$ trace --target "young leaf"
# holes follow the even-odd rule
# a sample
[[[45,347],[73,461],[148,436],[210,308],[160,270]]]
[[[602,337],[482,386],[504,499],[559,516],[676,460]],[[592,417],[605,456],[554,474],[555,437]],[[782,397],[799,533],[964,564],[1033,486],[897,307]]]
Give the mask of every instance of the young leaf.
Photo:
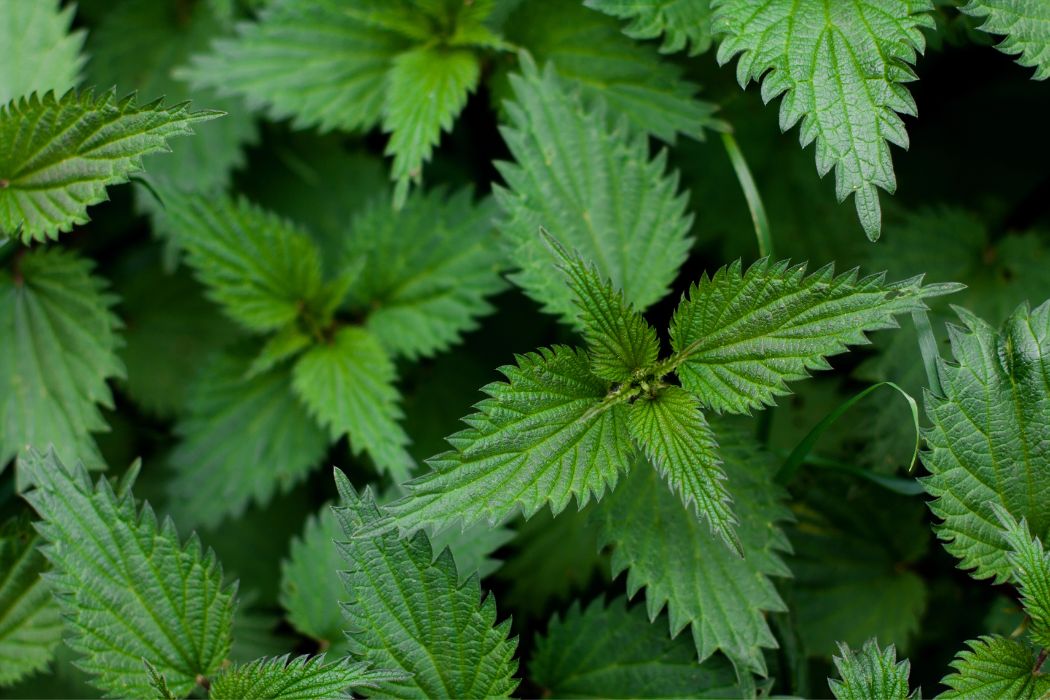
[[[585,0],[586,6],[630,22],[622,31],[628,36],[640,40],[656,39],[662,37],[660,52],[673,53],[688,48],[689,55],[697,55],[707,50],[712,42],[712,11],[709,0],[650,0],[646,3],[635,0]]]
[[[414,193],[400,210],[394,211],[386,201],[374,201],[355,218],[344,243],[346,260],[362,260],[362,270],[349,289],[348,305],[366,316],[365,324],[391,353],[414,359],[435,354],[458,342],[462,334],[477,327],[476,319],[494,310],[485,298],[506,287],[499,274],[505,265],[494,230],[494,202],[489,198],[474,204],[469,188],[447,196],[441,188],[425,193]]]
[[[1032,536],[1023,517],[1019,524],[1016,519],[1000,505],[995,504],[993,510],[1005,530],[1004,538],[1010,548],[1008,558],[1013,568],[1013,577],[1019,586],[1024,610],[1029,622],[1029,634],[1033,642],[1041,647],[1050,648],[1050,556],[1039,539]]]
[[[516,162],[496,164],[508,187],[495,189],[497,200],[509,218],[503,228],[519,271],[512,279],[549,310],[571,320],[579,313],[555,263],[557,257],[536,234],[541,225],[553,232],[561,242],[595,264],[599,274],[623,292],[626,300],[641,312],[665,295],[688,251],[691,217],[685,214],[686,196],[678,193],[677,175],[665,175],[665,153],[651,160],[645,135],[629,133],[623,125],[611,129],[602,108],[585,109],[578,97],[572,94],[550,65],[541,73],[526,55],[521,58],[521,75],[511,75],[516,100],[506,106],[511,123],[500,130]]]
[[[288,613],[288,620],[297,631],[319,642],[322,649],[332,649],[332,653],[345,651],[346,645],[343,622],[339,613],[339,603],[345,590],[340,572],[345,568],[335,542],[343,539],[342,529],[331,507],[324,506],[317,515],[308,518],[301,537],[291,540],[288,558],[282,562],[280,598],[281,604]]]
[[[40,538],[25,521],[10,520],[0,530],[0,686],[9,686],[23,678],[46,667],[51,660],[62,636],[62,622],[58,606],[43,575],[49,566],[38,548]]]
[[[404,671],[406,680],[381,684],[378,695],[408,698],[445,697],[457,698],[506,697],[516,688],[516,640],[508,638],[510,619],[497,624],[495,599],[490,595],[483,597],[476,576],[461,586],[451,554],[446,549],[435,559],[426,534],[418,533],[409,539],[399,539],[395,532],[367,538],[359,534],[374,527],[381,516],[369,490],[359,496],[344,475],[336,469],[335,475],[342,505],[334,510],[347,540],[338,544],[347,566],[346,591],[350,597],[346,607],[353,655],[373,663],[376,667]]]
[[[117,696],[152,697],[152,687],[142,660],[147,659],[165,679],[173,692],[183,697],[195,687],[199,676],[208,677],[219,669],[229,649],[234,603],[234,589],[223,586],[221,567],[210,550],[204,553],[195,535],[183,546],[170,519],[160,524],[149,505],[138,507],[125,482],[118,494],[103,478],[93,489],[84,466],[66,467],[51,450],[45,455],[32,451],[20,462],[35,487],[24,495],[43,521],[37,527],[48,544],[42,550],[55,569],[50,581],[72,634],[70,645],[81,654],[80,666],[94,675],[98,688]]]
[[[925,406],[933,427],[925,434],[928,450],[921,457],[931,475],[922,482],[934,500],[929,504],[933,513],[943,521],[937,531],[945,546],[975,578],[1003,582],[1011,577],[1013,568],[990,503],[1000,503],[1012,516],[1025,518],[1034,535],[1044,540],[1050,533],[1050,480],[1036,478],[1050,461],[1050,387],[1045,380],[1050,370],[1050,301],[1032,311],[1021,305],[998,331],[966,310],[956,308],[963,327],[948,326],[955,363],[937,362],[943,397],[928,391]]]
[[[855,653],[847,645],[839,644],[839,656],[835,656],[833,660],[842,680],[829,679],[829,685],[837,700],[902,700],[919,697],[919,692],[909,693],[910,662],[906,659],[896,661],[896,650],[892,644],[883,649],[879,647],[877,640],[873,638],[864,643],[860,651]]]
[[[221,116],[219,112],[190,112],[186,103],[163,108],[159,100],[139,107],[133,96],[118,100],[111,91],[96,98],[92,93],[71,91],[62,96],[33,94],[0,106],[0,235],[20,236],[23,242],[47,240],[88,221],[87,208],[106,199],[106,187],[126,182],[131,175],[142,170],[142,157],[150,153],[167,150],[167,138],[192,133],[191,124]]]
[[[401,674],[368,669],[368,663],[354,662],[348,657],[325,664],[325,655],[291,657],[287,654],[279,657],[263,658],[224,670],[212,683],[208,697],[212,700],[325,700],[332,698],[351,698],[350,689],[375,688],[379,683],[400,679]]]
[[[729,485],[740,521],[738,533],[745,557],[738,556],[681,504],[652,469],[636,465],[628,481],[615,491],[607,503],[595,511],[601,545],[613,545],[612,568],[614,575],[628,569],[627,590],[630,596],[646,586],[646,607],[652,620],[666,604],[672,636],[691,624],[694,643],[701,662],[720,649],[732,662],[740,676],[753,672],[764,675],[766,667],[762,649],[777,646],[764,613],[786,609],[769,577],[790,575],[778,552],[791,549],[778,523],[789,518],[789,512],[781,503],[784,494],[771,480],[777,464],[769,455],[756,449],[750,437],[723,429],[718,434]]]
[[[31,3],[20,0],[0,0],[0,17],[5,18],[0,28],[0,54],[16,62],[0,73],[0,105],[35,92],[42,94],[51,91],[61,95],[75,86],[85,59],[80,53],[86,35],[83,29],[69,32],[76,8],[71,4],[61,8],[61,0],[37,0]]]
[[[98,406],[112,407],[112,394],[105,380],[123,376],[124,370],[116,352],[121,343],[117,333],[120,323],[111,310],[117,299],[105,291],[105,284],[91,273],[93,264],[67,250],[37,248],[15,259],[14,271],[0,270],[0,465],[5,465],[28,445],[42,450],[53,443],[64,460],[79,456],[91,470],[104,467],[91,434],[108,429]]]
[[[190,385],[185,410],[175,428],[180,441],[169,458],[175,472],[169,484],[172,507],[180,523],[187,527],[214,527],[226,518],[240,516],[250,503],[267,505],[275,493],[286,491],[305,478],[311,469],[319,464],[328,449],[328,437],[294,396],[290,367],[283,366],[246,378],[251,359],[239,350],[224,352],[210,361]]]
[[[656,48],[630,40],[623,35],[616,20],[588,9],[580,2],[547,2],[532,0],[521,4],[504,25],[508,40],[528,51],[538,65],[553,64],[573,92],[578,91],[586,104],[599,100],[608,105],[612,113],[627,120],[634,130],[652,135],[668,143],[674,143],[679,133],[702,140],[706,129],[716,128],[718,124],[713,115],[718,107],[696,97],[700,87],[684,78],[682,70],[672,62],[662,60]],[[653,6],[653,1],[634,5]]]
[[[1035,672],[1036,654],[1032,648],[1021,641],[998,636],[987,635],[967,642],[969,649],[960,651],[951,665],[955,672],[940,681],[951,689],[937,697],[944,700],[991,700],[1037,698],[1041,699],[1050,694],[1050,675]]]
[[[722,467],[715,436],[701,412],[698,400],[680,387],[667,386],[651,397],[641,396],[631,406],[628,425],[635,442],[641,446],[649,461],[687,508],[706,520],[712,532],[739,555],[743,557],[743,550],[735,529],[737,521],[732,508],[732,500],[724,483],[726,475]]]
[[[500,368],[509,381],[492,383],[481,390],[490,397],[476,404],[478,411],[463,420],[469,427],[447,438],[453,449],[428,460],[434,470],[404,485],[409,495],[386,507],[404,533],[430,524],[441,529],[458,520],[464,527],[483,520],[493,525],[521,511],[528,517],[547,504],[556,515],[575,497],[580,507],[615,486],[622,472],[627,472],[633,451],[628,433],[625,404],[608,401],[609,383],[592,375],[586,353],[563,346],[517,357],[517,365]]]
[[[551,619],[546,636],[537,638],[529,670],[531,679],[545,689],[545,696],[561,698],[637,698],[740,697],[733,668],[722,656],[713,657],[702,664],[696,662],[695,649],[684,636],[671,640],[664,625],[651,622],[641,606],[629,607],[622,596],[606,606],[601,598],[596,599],[582,611],[578,601],[574,602],[562,620],[557,614]]]
[[[297,361],[293,369],[293,385],[295,392],[313,416],[328,429],[333,441],[347,433],[354,455],[365,451],[398,482],[406,480],[414,463],[404,448],[409,439],[397,421],[403,416],[398,403],[399,395],[395,386],[396,368],[375,337],[368,331],[358,327],[347,326],[337,330],[331,340],[314,346]]]
[[[908,137],[900,114],[916,115],[915,103],[904,84],[916,78],[910,66],[926,46],[922,28],[934,29],[931,0],[865,0],[828,4],[823,0],[713,0],[715,31],[724,35],[716,56],[723,65],[739,54],[737,78],[743,88],[750,81],[762,81],[762,97],[767,102],[781,95],[780,126],[785,131],[801,121],[800,141],[803,148],[816,141],[816,165],[821,176],[835,168],[836,193],[840,203],[853,193],[860,221],[869,239],[875,241],[881,232],[881,213],[877,187],[893,193],[897,187],[888,143],[907,149]]]
[[[670,331],[677,372],[684,388],[698,396],[704,406],[718,412],[743,413],[774,403],[774,397],[789,394],[786,382],[807,378],[810,370],[830,368],[825,357],[845,352],[849,346],[868,343],[865,332],[898,327],[894,315],[926,308],[921,299],[955,291],[959,285],[921,285],[921,276],[895,283],[885,283],[883,274],[858,278],[857,269],[836,276],[830,264],[806,277],[806,266],[762,259],[744,271],[739,260],[690,286],[689,293],[675,312]]]
[[[207,286],[209,298],[221,305],[228,316],[250,330],[260,332],[277,330],[296,321],[302,315],[310,315],[314,324],[323,324],[327,293],[322,278],[319,250],[308,235],[289,222],[245,200],[194,193],[182,193],[167,189],[165,196],[167,224],[186,253],[200,280]]]
[[[617,290],[597,272],[594,266],[585,263],[579,255],[571,253],[554,238],[543,232],[545,239],[560,260],[579,309],[578,321],[582,328],[592,361],[592,370],[595,375],[611,381],[622,382],[633,378],[637,371],[650,367],[656,362],[660,348],[656,332],[629,304],[621,291]]]
[[[1004,36],[997,48],[1004,53],[1018,56],[1017,63],[1023,66],[1035,68],[1034,79],[1043,80],[1050,77],[1050,7],[1045,3],[1022,0],[971,0],[960,9],[973,17],[984,19],[979,28],[987,33]]]

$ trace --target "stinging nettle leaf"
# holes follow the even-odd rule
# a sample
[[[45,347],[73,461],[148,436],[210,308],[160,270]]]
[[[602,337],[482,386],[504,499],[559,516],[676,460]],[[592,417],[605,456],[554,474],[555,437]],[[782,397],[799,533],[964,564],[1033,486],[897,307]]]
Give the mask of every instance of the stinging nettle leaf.
[[[99,407],[111,408],[114,400],[106,379],[124,377],[124,368],[116,352],[122,343],[117,333],[121,325],[111,309],[116,302],[103,281],[92,274],[93,264],[71,252],[55,248],[36,248],[15,259],[13,271],[0,270],[0,468],[28,446],[43,450],[52,444],[64,460],[82,459],[89,469],[105,468],[91,434],[108,429]]]
[[[42,520],[36,527],[47,542],[42,551],[51,562],[54,572],[48,579],[65,616],[70,645],[80,654],[79,666],[93,675],[97,686],[112,696],[151,697],[154,691],[142,659],[147,659],[178,696],[186,696],[197,684],[199,676],[207,677],[218,671],[229,650],[234,604],[234,587],[224,586],[221,566],[211,551],[204,551],[195,535],[182,544],[170,519],[160,523],[148,503],[140,508],[128,490],[130,480],[126,478],[117,493],[104,478],[93,488],[84,466],[66,467],[51,450],[45,455],[32,451],[19,462],[35,487],[24,496]]]
[[[1050,5],[1036,0],[971,0],[960,8],[962,12],[983,20],[979,27],[982,31],[1005,37],[996,47],[1004,53],[1018,56],[1017,63],[1023,66],[1036,68],[1032,79],[1043,80],[1050,78]]]
[[[139,106],[133,96],[117,100],[112,90],[97,97],[89,91],[78,93],[71,90],[60,98],[50,92],[41,96],[35,93],[0,106],[0,235],[20,236],[23,242],[51,240],[76,225],[87,223],[87,207],[105,200],[107,186],[126,182],[131,175],[142,170],[142,156],[167,149],[167,139],[174,136],[192,134],[191,124],[221,116],[220,112],[190,112],[188,102],[164,108],[159,100]]]
[[[1040,647],[1050,648],[1050,556],[1040,539],[1032,537],[1024,518],[1019,522],[1002,506],[994,504],[992,509],[1005,530],[1003,536],[1010,549],[1008,558],[1013,568],[1013,578],[1019,586],[1024,611],[1028,619],[1028,630],[1030,638]]]
[[[950,666],[956,671],[942,679],[942,684],[948,686],[950,690],[938,696],[938,700],[988,700],[1044,698],[1050,693],[1050,675],[1043,673],[1035,673],[1036,651],[1022,641],[999,636],[987,635],[967,642],[968,649],[959,652]]]
[[[29,3],[22,0],[0,0],[0,17],[5,18],[0,28],[0,55],[7,57],[11,63],[0,74],[0,105],[35,92],[41,94],[51,91],[61,94],[76,86],[85,58],[80,53],[86,34],[83,29],[69,32],[74,16],[75,6],[71,4],[61,7],[61,0],[35,0]]]
[[[348,634],[353,655],[373,663],[376,667],[400,671],[407,676],[406,680],[382,683],[375,692],[364,691],[371,697],[425,698],[432,697],[468,698],[483,697],[507,697],[517,686],[516,638],[509,638],[510,618],[498,623],[494,596],[483,594],[476,575],[461,585],[453,558],[447,548],[435,558],[428,538],[422,531],[407,539],[390,532],[376,536],[361,536],[362,531],[371,530],[382,517],[369,490],[359,496],[344,475],[336,469],[335,476],[342,504],[334,510],[344,533],[339,548],[348,567],[346,579]]]
[[[323,649],[330,649],[333,654],[345,651],[346,642],[339,604],[345,589],[340,573],[345,568],[335,542],[343,539],[342,529],[331,507],[325,505],[318,514],[309,518],[301,536],[291,540],[288,558],[282,561],[280,603],[288,613],[287,618],[297,631],[318,641]]]
[[[920,697],[919,691],[909,692],[910,663],[908,659],[897,660],[895,647],[891,644],[881,649],[876,639],[869,639],[857,653],[846,645],[839,644],[839,655],[832,658],[842,680],[828,679],[829,685],[837,700],[871,700],[875,699],[898,700]]]
[[[348,657],[325,663],[325,655],[292,657],[287,654],[279,657],[264,658],[223,670],[211,684],[208,696],[211,700],[326,700],[332,698],[351,698],[351,689],[375,688],[379,683],[403,678],[402,674],[371,669],[367,663],[353,661]]]
[[[707,50],[712,42],[712,12],[710,0],[585,0],[585,6],[630,22],[622,29],[626,35],[639,40],[655,39],[662,36],[660,52],[671,53],[687,49],[690,56],[699,54]]]
[[[536,234],[541,226],[555,233],[563,244],[594,264],[599,274],[623,292],[626,300],[641,312],[664,296],[689,251],[691,217],[685,213],[687,196],[678,192],[677,174],[665,174],[666,151],[651,160],[645,134],[631,134],[622,122],[617,128],[608,126],[604,108],[587,109],[549,64],[542,73],[527,56],[521,56],[521,73],[510,76],[516,100],[506,105],[510,123],[500,130],[516,162],[495,163],[508,186],[495,188],[496,198],[508,218],[502,229],[519,272],[511,278],[547,309],[571,321],[579,312],[556,264],[558,258]]]
[[[885,283],[883,274],[859,278],[856,269],[837,275],[829,264],[806,277],[806,266],[762,259],[744,270],[738,261],[691,285],[688,294],[675,312],[670,331],[677,372],[684,388],[697,395],[703,405],[718,412],[742,413],[773,404],[775,397],[791,393],[785,383],[809,377],[809,371],[830,368],[825,357],[845,352],[850,345],[868,344],[865,332],[898,327],[894,315],[927,308],[921,299],[955,292],[961,285],[944,284],[921,286],[921,276],[894,283]]]
[[[477,412],[463,419],[469,427],[447,438],[453,449],[427,461],[434,470],[405,484],[406,496],[385,508],[402,532],[411,532],[429,524],[442,529],[459,520],[463,528],[483,520],[493,525],[521,511],[528,518],[548,503],[554,515],[563,511],[574,496],[580,507],[614,487],[622,473],[627,471],[634,452],[627,429],[626,406],[608,399],[610,383],[591,374],[589,358],[584,351],[560,346],[516,357],[518,364],[500,368],[508,382],[494,382],[481,389],[489,397],[475,405]]]
[[[785,131],[801,121],[800,142],[803,147],[815,142],[817,170],[821,176],[835,168],[836,194],[840,202],[852,194],[861,223],[869,239],[875,241],[882,230],[878,188],[893,193],[897,186],[888,144],[908,148],[909,140],[900,114],[916,116],[916,104],[904,84],[916,78],[911,66],[926,45],[922,29],[934,29],[931,0],[853,0],[838,2],[823,0],[713,0],[715,32],[723,35],[716,58],[723,65],[739,54],[736,74],[742,88],[750,81],[761,81],[762,98],[767,102],[781,95],[780,126]]]
[[[948,326],[954,362],[938,360],[938,372],[943,396],[928,391],[925,397],[927,415],[933,425],[925,434],[928,449],[920,456],[930,475],[922,483],[932,498],[930,509],[942,522],[936,529],[948,552],[960,559],[960,565],[978,579],[992,578],[1001,583],[1013,575],[1006,544],[991,505],[1000,504],[1015,518],[1024,518],[1034,535],[1044,541],[1050,534],[1050,481],[1039,477],[1050,463],[1050,386],[1045,379],[1050,373],[1050,301],[1031,311],[1022,304],[998,330],[967,311],[956,307],[962,326]]]

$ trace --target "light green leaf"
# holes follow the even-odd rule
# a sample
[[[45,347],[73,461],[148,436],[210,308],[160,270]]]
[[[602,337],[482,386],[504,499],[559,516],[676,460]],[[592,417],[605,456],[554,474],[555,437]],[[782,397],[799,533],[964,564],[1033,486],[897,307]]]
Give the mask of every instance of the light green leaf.
[[[685,213],[686,195],[678,193],[677,176],[665,174],[665,153],[650,160],[647,140],[643,134],[630,134],[622,125],[611,129],[601,109],[585,109],[550,66],[542,74],[527,57],[522,56],[521,75],[511,75],[516,100],[506,105],[510,123],[501,132],[516,162],[496,164],[508,187],[496,187],[496,196],[508,219],[502,228],[520,271],[512,279],[548,310],[571,320],[579,314],[561,273],[556,268],[557,257],[536,233],[543,226],[567,247],[595,265],[599,274],[623,292],[626,300],[642,312],[666,294],[688,252],[691,217]]]
[[[350,690],[376,687],[378,683],[400,678],[400,674],[370,670],[367,663],[354,662],[347,657],[325,664],[325,655],[291,657],[287,654],[279,657],[264,658],[224,670],[212,683],[208,696],[211,700],[327,700],[331,698],[352,698]]]
[[[165,196],[167,222],[200,280],[207,286],[209,298],[221,305],[228,316],[250,330],[262,332],[276,330],[293,323],[302,316],[323,326],[326,291],[323,284],[319,251],[309,236],[291,223],[245,200],[200,193],[181,193],[167,189]]]
[[[281,604],[288,613],[288,620],[297,631],[319,642],[321,650],[333,649],[333,655],[346,650],[346,642],[340,604],[345,588],[340,572],[345,568],[335,542],[344,539],[341,527],[330,507],[324,506],[317,515],[309,517],[301,536],[291,540],[288,558],[282,562],[280,600]]]
[[[359,496],[341,472],[335,472],[342,505],[335,511],[344,533],[339,548],[349,569],[346,576],[347,614],[352,653],[378,667],[402,671],[409,676],[405,681],[384,683],[369,697],[434,698],[506,697],[517,687],[515,651],[517,640],[509,639],[510,619],[496,624],[497,611],[494,597],[483,594],[476,576],[461,585],[451,554],[446,549],[435,559],[425,533],[402,539],[392,532],[373,537],[362,536],[363,532],[374,528],[381,515],[368,489]]]
[[[397,483],[406,480],[414,462],[404,448],[410,440],[398,422],[403,414],[398,403],[399,395],[394,383],[396,379],[395,366],[373,334],[359,327],[345,326],[336,331],[331,339],[313,347],[298,359],[293,369],[293,388],[310,413],[330,432],[332,440],[348,435],[353,453],[367,452],[381,469],[387,470]]]
[[[266,505],[276,493],[285,492],[305,478],[320,462],[328,448],[328,437],[297,399],[293,391],[291,369],[285,365],[246,379],[251,360],[242,350],[225,351],[207,363],[189,387],[186,408],[175,429],[180,441],[168,459],[175,472],[169,483],[170,502],[180,524],[186,527],[214,527],[227,518],[240,516],[250,503]]]
[[[46,240],[89,220],[86,213],[89,206],[105,200],[107,186],[126,182],[131,175],[142,170],[142,156],[167,149],[167,138],[192,133],[190,124],[220,116],[219,112],[190,112],[186,103],[163,108],[159,100],[139,107],[133,96],[118,100],[111,91],[96,97],[91,93],[70,91],[60,98],[51,93],[26,97],[0,107],[0,235],[19,236],[25,242]]]
[[[385,153],[394,156],[391,177],[402,183],[421,183],[422,165],[428,161],[443,132],[450,131],[454,121],[466,103],[468,95],[475,90],[480,76],[480,61],[471,50],[424,46],[400,54],[394,61],[389,75],[382,130],[391,134]]]
[[[710,0],[587,0],[584,5],[630,22],[623,30],[626,35],[639,40],[663,38],[660,49],[661,53],[673,53],[688,48],[689,55],[697,55],[707,50],[712,42],[712,13]]]
[[[767,672],[762,649],[777,646],[764,613],[786,609],[769,577],[790,575],[779,554],[791,548],[778,524],[790,516],[781,502],[784,494],[771,480],[778,463],[755,447],[750,437],[728,430],[718,430],[718,440],[740,522],[738,533],[744,552],[743,558],[731,551],[673,495],[654,470],[642,466],[635,467],[628,481],[615,491],[607,504],[595,510],[601,544],[614,546],[611,565],[614,575],[628,569],[627,590],[630,597],[646,586],[646,607],[652,620],[666,604],[672,636],[689,626],[701,662],[720,650],[729,658],[741,676],[753,672],[763,675]]]
[[[1013,578],[1018,585],[1021,594],[1024,611],[1028,619],[1028,631],[1033,642],[1041,647],[1050,648],[1050,556],[1039,539],[1032,536],[1024,518],[1019,522],[1001,506],[996,504],[993,509],[1005,531],[1004,538],[1010,549],[1008,558],[1013,568]]]
[[[894,315],[926,308],[921,299],[953,292],[960,286],[947,284],[921,287],[921,276],[894,283],[885,283],[883,274],[859,278],[856,269],[836,276],[830,264],[806,277],[806,266],[762,259],[744,271],[739,260],[690,286],[688,295],[675,312],[670,331],[677,371],[684,388],[698,396],[704,406],[719,412],[743,413],[775,403],[773,398],[791,393],[785,383],[807,378],[810,370],[831,368],[825,357],[845,352],[850,345],[868,344],[865,332],[898,327]]]
[[[732,501],[725,484],[726,474],[722,467],[715,436],[701,412],[698,400],[680,387],[668,385],[653,396],[640,396],[631,406],[628,425],[635,442],[642,447],[649,461],[687,509],[706,521],[712,532],[737,554],[743,556],[742,546],[736,532],[737,520],[733,512]]]
[[[970,15],[984,20],[979,29],[1005,38],[996,48],[1009,55],[1019,55],[1017,61],[1020,65],[1035,68],[1034,80],[1042,80],[1050,77],[1050,6],[1038,0],[972,0],[960,9]]]
[[[62,622],[57,602],[53,598],[50,588],[42,576],[48,568],[46,559],[38,550],[40,538],[26,521],[10,520],[0,530],[0,686],[9,686],[30,675],[45,668],[52,659],[55,649],[62,637]]]
[[[70,461],[79,456],[91,470],[104,468],[91,434],[108,429],[98,407],[112,408],[112,395],[106,379],[124,376],[124,370],[116,352],[121,343],[117,331],[121,325],[111,310],[117,299],[105,291],[105,283],[91,274],[93,264],[67,250],[37,248],[16,259],[13,270],[0,270],[0,465],[5,465],[28,445],[42,450],[53,444],[61,457]]]
[[[1043,540],[1050,534],[1050,481],[1038,477],[1050,462],[1050,386],[1046,378],[1050,372],[1050,301],[1032,311],[1020,306],[998,331],[966,310],[956,308],[963,326],[948,326],[954,362],[938,361],[938,369],[944,396],[926,393],[926,409],[933,426],[925,435],[928,448],[921,457],[931,476],[922,482],[934,500],[929,505],[934,514],[943,521],[936,531],[946,547],[975,578],[1004,582],[1012,576],[1007,547],[990,504],[999,503],[1015,518],[1025,518],[1033,534]]]
[[[586,105],[601,100],[616,118],[626,118],[634,130],[650,134],[668,143],[673,143],[679,134],[702,140],[706,130],[720,126],[714,116],[716,106],[696,97],[700,87],[684,78],[682,70],[675,64],[662,59],[656,47],[640,44],[625,37],[616,19],[588,9],[580,2],[550,2],[531,0],[523,3],[506,22],[505,29],[508,41],[527,50],[540,67],[552,62],[572,92],[578,91]],[[496,85],[497,96],[505,89],[505,82],[498,80]]]
[[[468,188],[447,197],[442,189],[413,194],[399,211],[392,210],[388,202],[375,201],[355,218],[344,244],[347,260],[362,262],[362,270],[348,291],[349,308],[366,316],[366,325],[390,352],[413,359],[434,354],[458,342],[462,334],[477,327],[476,319],[494,310],[485,298],[506,287],[500,275],[504,265],[494,226],[494,204],[490,198],[474,204]]]
[[[882,230],[878,188],[893,193],[897,187],[888,144],[907,148],[909,141],[900,114],[915,116],[916,104],[904,84],[916,78],[911,66],[926,46],[922,28],[934,29],[931,1],[921,0],[713,0],[715,31],[724,35],[716,54],[721,65],[738,55],[737,78],[743,88],[750,81],[762,81],[762,98],[767,102],[781,95],[780,124],[783,131],[801,122],[800,141],[803,148],[816,141],[816,164],[820,176],[835,168],[836,194],[840,202],[853,194],[860,221],[869,239],[875,241]]]
[[[613,381],[623,382],[634,378],[637,373],[655,364],[660,348],[656,332],[627,302],[622,292],[614,288],[607,279],[602,278],[593,265],[585,263],[579,255],[568,251],[554,238],[543,232],[546,241],[553,249],[566,275],[578,309],[578,322],[582,327],[592,362],[592,370],[597,376]]]
[[[197,676],[207,677],[219,669],[229,649],[234,603],[234,589],[222,585],[222,569],[211,550],[204,553],[195,535],[183,546],[170,520],[160,523],[147,503],[140,509],[127,489],[131,480],[125,479],[118,494],[103,478],[93,489],[84,466],[65,467],[51,451],[45,457],[34,451],[20,461],[35,487],[24,495],[43,521],[37,527],[48,544],[42,549],[55,570],[50,582],[73,636],[68,642],[81,655],[80,666],[94,675],[97,686],[113,696],[148,697],[153,693],[142,659],[149,660],[175,693],[183,697],[197,685]]]
[[[586,353],[563,346],[518,356],[516,365],[499,369],[509,381],[492,383],[481,389],[488,397],[476,405],[478,411],[463,420],[469,427],[447,438],[453,449],[428,460],[434,470],[404,485],[409,494],[386,508],[404,533],[429,525],[443,528],[458,520],[464,527],[483,521],[493,525],[521,511],[528,518],[548,503],[554,515],[565,509],[574,496],[580,507],[614,487],[622,472],[627,472],[634,449],[628,436],[625,405],[607,402],[609,383],[592,375]]]
[[[538,637],[529,670],[531,679],[545,689],[545,695],[560,698],[719,698],[742,697],[732,666],[721,656],[713,657],[702,664],[697,664],[694,647],[683,636],[671,640],[663,624],[651,622],[641,606],[628,607],[625,598],[618,598],[605,607],[603,600],[598,597],[581,612],[579,601],[574,602],[562,620],[557,614],[552,618],[546,636]]]
[[[834,657],[834,662],[842,680],[829,679],[829,685],[837,700],[903,700],[919,696],[917,692],[909,693],[910,662],[906,659],[896,661],[896,650],[892,644],[884,648],[880,648],[875,638],[866,641],[860,651],[855,653],[845,644],[839,644],[840,656]]]
[[[5,18],[0,28],[0,55],[5,56],[5,63],[0,73],[0,105],[35,92],[41,94],[51,91],[61,95],[76,85],[85,59],[80,53],[86,34],[82,29],[69,32],[76,8],[71,4],[62,9],[60,0],[0,0],[0,17]]]
[[[1023,642],[998,636],[983,636],[978,639],[967,642],[969,649],[960,651],[951,665],[955,672],[940,681],[951,689],[937,697],[941,700],[1014,700],[1041,699],[1050,694],[1050,675],[1043,673],[1035,673],[1036,652]]]

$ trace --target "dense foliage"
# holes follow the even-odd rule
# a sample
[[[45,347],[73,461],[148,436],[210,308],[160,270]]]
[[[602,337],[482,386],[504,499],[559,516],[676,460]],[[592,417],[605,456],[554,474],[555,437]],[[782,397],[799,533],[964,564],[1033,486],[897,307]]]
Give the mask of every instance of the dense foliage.
[[[1050,3],[1042,0],[77,0],[0,0],[0,644],[0,697],[323,698],[639,697],[1050,698],[1050,266]]]

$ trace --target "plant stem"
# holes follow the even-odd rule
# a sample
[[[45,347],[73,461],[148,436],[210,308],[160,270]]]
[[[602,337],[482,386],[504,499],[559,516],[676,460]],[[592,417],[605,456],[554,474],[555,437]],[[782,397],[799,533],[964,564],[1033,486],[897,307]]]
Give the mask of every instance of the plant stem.
[[[745,197],[751,216],[756,235],[759,253],[760,257],[772,257],[774,252],[770,227],[763,203],[745,158],[730,130],[721,133],[721,138]]]

